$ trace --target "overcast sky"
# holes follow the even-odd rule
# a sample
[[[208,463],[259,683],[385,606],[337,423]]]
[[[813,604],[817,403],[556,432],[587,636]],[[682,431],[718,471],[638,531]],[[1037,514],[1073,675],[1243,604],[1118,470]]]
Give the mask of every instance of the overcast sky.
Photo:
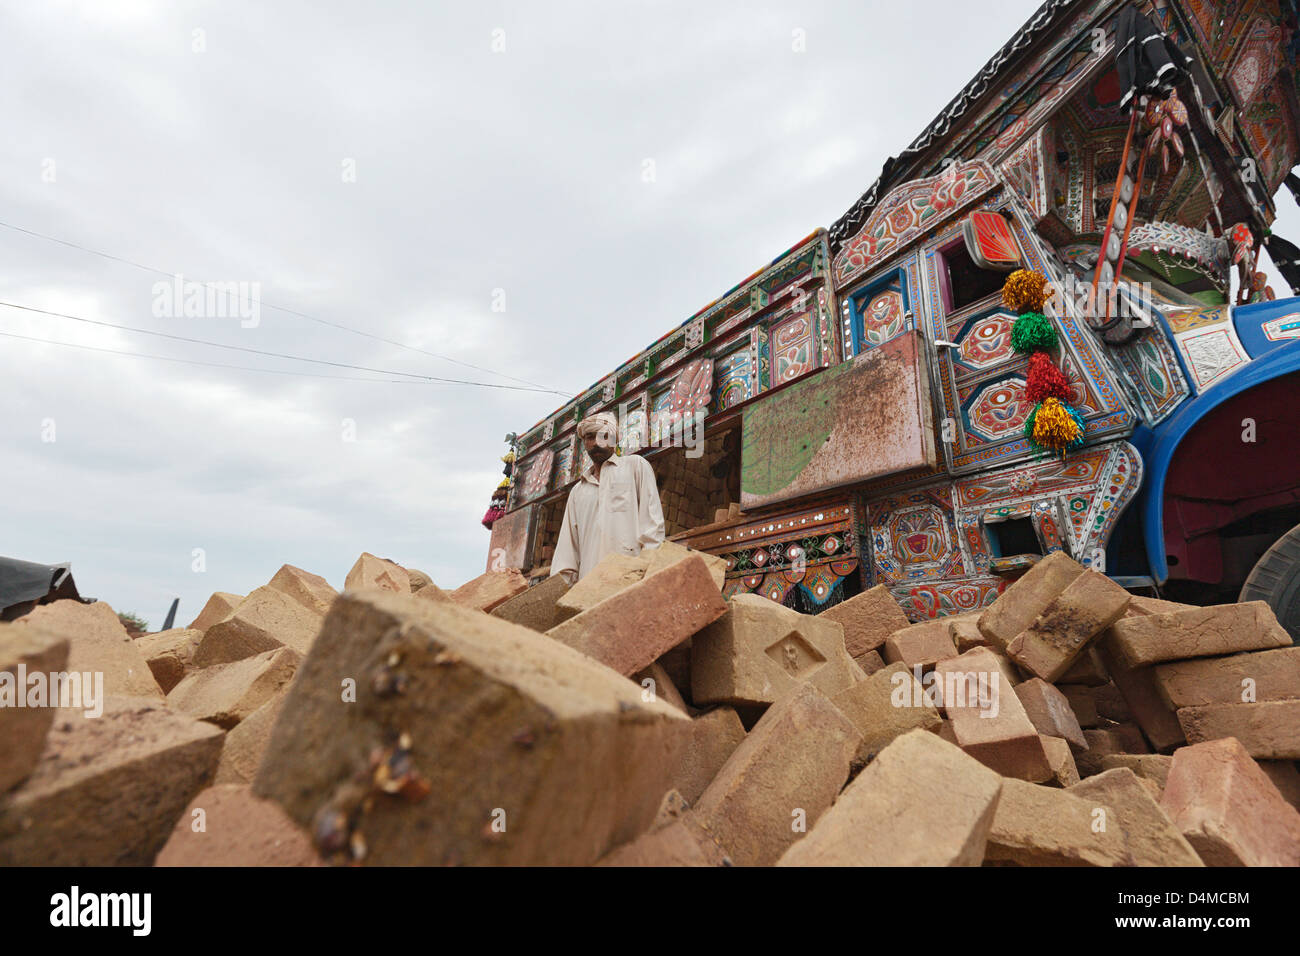
[[[0,300],[169,334],[383,369],[517,386],[508,376],[575,394],[816,228],[829,226],[1036,8],[1035,0],[988,4],[962,2],[720,3],[568,3],[12,2],[0,6],[1,221],[195,280],[259,283],[264,301],[500,373],[489,374],[264,306],[256,319],[156,315],[155,273],[0,227]],[[80,590],[160,626],[173,596],[185,625],[214,590],[248,593],[288,562],[324,576],[337,588],[363,549],[423,570],[449,588],[483,571],[489,534],[479,523],[499,478],[504,434],[525,429],[565,401],[555,394],[419,382],[184,343],[0,307],[0,331],[58,342],[260,368],[380,378],[367,382],[191,366],[0,337],[0,555],[71,564]],[[1282,234],[1300,235],[1290,196],[1283,196]]]

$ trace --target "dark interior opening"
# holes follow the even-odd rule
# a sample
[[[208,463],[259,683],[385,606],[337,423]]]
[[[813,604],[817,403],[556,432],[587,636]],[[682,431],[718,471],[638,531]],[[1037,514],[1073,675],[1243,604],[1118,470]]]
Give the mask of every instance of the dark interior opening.
[[[987,524],[991,546],[996,557],[1009,557],[1024,554],[1042,554],[1042,548],[1030,517],[1012,518],[1002,521]]]
[[[1006,280],[1006,273],[980,268],[971,258],[963,241],[942,251],[943,259],[948,271],[952,310],[956,311],[977,301],[1000,291]]]

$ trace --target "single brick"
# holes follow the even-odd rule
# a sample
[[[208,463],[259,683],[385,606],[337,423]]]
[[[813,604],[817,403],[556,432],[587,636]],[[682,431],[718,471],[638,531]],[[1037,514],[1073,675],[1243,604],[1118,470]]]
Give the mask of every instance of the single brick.
[[[1051,779],[1053,773],[1037,730],[1029,718],[1013,687],[1006,685],[994,650],[977,646],[959,657],[939,662],[935,669],[936,682],[941,687],[944,706],[958,744],[963,750],[1004,776],[1039,782]]]
[[[861,674],[845,650],[842,626],[837,622],[795,612],[757,594],[743,593],[731,597],[728,612],[692,639],[691,678],[692,699],[697,706],[712,703],[759,705],[773,703],[803,684],[810,683],[829,696],[853,685]]]
[[[1115,622],[1107,641],[1131,668],[1181,659],[1222,655],[1291,646],[1291,637],[1277,621],[1271,608],[1263,600],[1238,604],[1198,607],[1173,612],[1130,616]]]
[[[1109,682],[1110,678],[1096,645],[1089,645],[1076,659],[1066,672],[1058,679],[1058,683],[1071,684],[1081,684],[1093,686],[1100,686]]]
[[[642,557],[647,559],[644,575],[648,577],[663,570],[672,565],[691,556],[699,556],[705,563],[719,591],[724,586],[727,562],[722,557],[688,548],[670,541],[664,541],[657,547],[643,551]]]
[[[363,552],[345,577],[345,590],[372,589],[386,590],[404,594],[410,593],[410,582],[409,575],[405,569],[393,562],[378,557],[368,552]]]
[[[1174,824],[1136,774],[1129,768],[1116,768],[1104,771],[1070,787],[1070,794],[1110,807],[1123,830],[1136,866],[1200,867],[1205,866],[1191,845]]]
[[[879,584],[823,611],[818,617],[837,622],[843,626],[845,645],[850,656],[857,658],[871,651],[878,651],[894,632],[908,627],[910,622],[885,584]]]
[[[1129,600],[1128,591],[1096,571],[1086,571],[1079,575],[1059,594],[1054,598],[1037,618],[1007,645],[1007,653],[1019,666],[1048,681],[1056,681],[1065,674],[1090,641],[1120,618]]]
[[[308,833],[293,822],[276,803],[255,797],[246,784],[225,784],[211,786],[198,794],[181,815],[153,865],[161,867],[321,866]],[[201,813],[204,828],[195,830],[196,813]]]
[[[328,845],[347,845],[347,823],[372,797],[375,802],[358,827],[367,847],[364,862],[380,865],[502,864],[586,865],[643,832],[653,820],[691,726],[686,716],[662,701],[643,701],[640,688],[610,669],[539,633],[449,602],[428,602],[415,595],[366,590],[342,594],[335,602],[318,639],[291,684],[253,783],[254,794],[279,801],[292,818]],[[340,679],[355,678],[356,703],[340,703]]]
[[[449,595],[452,601],[466,607],[486,612],[490,612],[504,602],[527,589],[527,581],[517,569],[512,568],[502,571],[488,571],[462,585]],[[424,597],[426,592],[421,591],[419,596]]]
[[[869,676],[884,668],[886,664],[877,650],[871,650],[853,658],[854,662],[862,669],[864,675]]]
[[[277,590],[311,610],[322,616],[327,613],[338,593],[324,578],[291,565],[285,564],[277,572],[268,583],[268,587]]]
[[[617,848],[600,860],[596,865],[619,867],[712,867],[730,865],[730,861],[722,850],[688,810],[677,820],[649,831],[636,839]]]
[[[1175,751],[1160,806],[1181,831],[1207,866],[1300,866],[1300,812],[1286,802],[1275,786],[1236,739],[1228,738],[1190,745]]]
[[[284,647],[235,662],[198,669],[181,681],[167,697],[168,704],[175,709],[228,730],[286,689],[303,657],[291,648]]]
[[[928,694],[904,663],[889,664],[865,680],[841,691],[832,698],[832,702],[854,725],[862,737],[854,759],[854,765],[866,765],[896,738],[915,729],[938,732],[943,722],[936,705],[937,694]]]
[[[226,734],[214,780],[216,784],[233,783],[251,783],[256,775],[286,695],[277,694],[242,720]]]
[[[804,836],[834,801],[848,777],[851,758],[856,751],[860,735],[851,722],[816,688],[805,683],[769,708],[730,757],[697,802],[694,814],[737,865],[769,865],[775,863],[792,843]]]
[[[689,708],[682,696],[663,667],[656,662],[652,664],[631,676],[632,680],[642,687],[643,695],[652,693],[683,712],[689,714]]]
[[[940,618],[911,625],[895,632],[887,638],[883,647],[882,655],[887,663],[902,663],[911,668],[919,666],[925,669],[933,668],[937,662],[957,657],[957,651],[945,619]]]
[[[1283,760],[1257,760],[1257,763],[1277,788],[1285,800],[1294,807],[1300,810],[1300,770],[1295,762]]]
[[[1065,696],[1054,686],[1038,678],[1034,678],[1016,685],[1014,690],[1032,724],[1040,734],[1061,738],[1078,747],[1086,749],[1087,745],[1081,728]]]
[[[692,557],[620,591],[586,611],[555,626],[545,634],[628,676],[651,664],[668,650],[688,639],[726,613],[727,608],[702,559]],[[702,702],[698,695],[692,695],[697,704]]]
[[[65,672],[69,653],[69,639],[32,627],[21,627],[0,623],[0,760],[0,796],[31,774],[38,762],[56,711],[57,700],[52,701],[48,692],[50,675]],[[31,697],[36,682],[31,679],[34,674],[43,675],[38,679],[46,688],[42,701]]]
[[[1137,723],[1154,748],[1159,751],[1168,751],[1187,742],[1176,714],[1160,695],[1155,674],[1151,667],[1130,668],[1125,665],[1123,657],[1116,651],[1109,633],[1100,642],[1100,651],[1112,678],[1116,691],[1122,698],[1130,717],[1104,702],[1099,693],[1098,700],[1099,710],[1112,719],[1119,721],[1131,719]]]
[[[1099,772],[1120,768],[1130,769],[1141,779],[1155,784],[1157,795],[1164,788],[1172,761],[1172,756],[1156,754],[1109,754],[1101,758]]]
[[[616,553],[607,555],[579,581],[556,601],[556,620],[557,624],[593,607],[615,594],[643,580],[650,561],[649,555],[632,556]]]
[[[1042,744],[1052,771],[1052,783],[1057,786],[1067,788],[1079,782],[1080,777],[1070,745],[1064,738],[1040,734]]]
[[[69,598],[40,606],[13,622],[14,627],[32,627],[68,639],[69,647],[66,669],[71,672],[103,674],[103,693],[108,696],[127,696],[152,698],[161,701],[164,695],[145,658],[111,607],[102,600],[88,605]]]
[[[559,622],[556,606],[557,602],[571,588],[563,575],[555,575],[546,578],[497,606],[491,611],[492,615],[539,632],[545,632]]]
[[[1080,685],[1058,684],[1057,687],[1066,698],[1077,720],[1082,728],[1093,728],[1099,725],[1100,718],[1096,703],[1096,689],[1090,686]]]
[[[977,623],[983,611],[974,611],[945,618],[949,626],[949,632],[959,654],[963,652],[977,646],[995,646],[991,640],[980,631]]]
[[[1086,750],[1075,749],[1076,764],[1082,777],[1087,777],[1102,772],[1103,768],[1100,762],[1107,756],[1118,754],[1146,754],[1151,751],[1136,724],[1113,724],[1108,727],[1084,730],[1084,736],[1088,746]]]
[[[224,733],[216,727],[170,710],[161,700],[132,697],[108,697],[100,717],[87,717],[78,709],[60,709],[56,715],[38,765],[27,780],[0,800],[0,866],[150,866],[190,798],[213,778]]]
[[[1112,808],[1078,796],[1072,791],[1039,786],[1016,779],[1004,779],[987,844],[986,859],[1028,866],[1132,866],[1133,861],[1124,832]]]
[[[147,634],[135,639],[135,645],[143,655],[155,679],[164,693],[169,693],[184,677],[192,665],[193,656],[204,633],[196,629],[175,628],[165,631]]]
[[[981,615],[978,620],[978,627],[995,647],[1004,648],[1018,635],[1027,628],[1074,579],[1086,570],[1062,551],[1055,551],[1040,560],[1023,575],[1009,585]]]
[[[1223,704],[1300,698],[1300,646],[1221,657],[1179,661],[1156,665],[1154,669],[1155,684],[1167,706],[1173,709],[1211,704]]]
[[[692,719],[691,735],[680,756],[672,777],[674,786],[686,801],[693,805],[708,786],[745,737],[746,732],[735,710],[729,707],[717,707]]]
[[[1218,704],[1184,708],[1177,711],[1177,716],[1189,743],[1195,744],[1227,737],[1236,738],[1254,758],[1300,760],[1300,699],[1253,702],[1252,703]]]
[[[206,631],[207,628],[229,616],[243,599],[244,595],[235,594],[226,592],[214,592],[205,604],[200,613],[187,628],[191,630]]]
[[[998,775],[935,734],[916,729],[896,739],[854,779],[803,840],[796,842],[779,860],[779,866],[979,866],[1004,782]]]

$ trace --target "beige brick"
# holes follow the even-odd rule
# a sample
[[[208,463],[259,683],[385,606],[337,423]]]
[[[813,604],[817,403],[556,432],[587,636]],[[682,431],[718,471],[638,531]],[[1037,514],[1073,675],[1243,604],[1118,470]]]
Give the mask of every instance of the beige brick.
[[[689,812],[676,821],[650,831],[632,841],[617,848],[598,862],[597,866],[630,867],[703,867],[729,865],[731,861]]]
[[[164,694],[168,693],[178,684],[192,664],[194,654],[204,633],[196,629],[177,628],[160,632],[147,634],[135,639],[135,645],[145,658],[151,672]]]
[[[940,618],[911,625],[890,635],[883,646],[882,656],[887,663],[902,663],[911,668],[919,666],[925,669],[931,668],[939,661],[957,657],[957,651],[945,619]]]
[[[1110,808],[1118,824],[1123,830],[1136,866],[1199,867],[1204,865],[1193,848],[1131,769],[1116,768],[1103,771],[1069,788],[1071,794]]]
[[[978,619],[978,627],[995,646],[1003,649],[1033,622],[1066,587],[1086,569],[1059,550],[1046,556],[1006,588]]]
[[[978,627],[978,622],[983,612],[978,611],[946,617],[949,627],[949,633],[959,653],[963,653],[973,647],[982,646],[996,647],[992,640],[983,634]]]
[[[634,556],[612,553],[602,558],[600,562],[556,601],[556,624],[564,621],[582,612],[590,609],[611,596],[643,580],[650,560],[648,555]]]
[[[1015,686],[1014,691],[1038,733],[1063,739],[1076,746],[1086,748],[1086,740],[1066,697],[1054,686],[1038,678],[1034,678]]]
[[[1291,646],[1291,637],[1278,623],[1270,607],[1263,600],[1237,604],[1192,608],[1176,612],[1129,616],[1114,623],[1107,641],[1130,668],[1180,659],[1222,655]]]
[[[1070,787],[1081,780],[1069,742],[1062,738],[1040,734],[1040,739],[1052,770],[1052,784],[1061,787]]]
[[[0,622],[0,760],[0,796],[30,775],[37,764],[55,713],[48,690],[48,675],[65,671],[69,653],[68,638],[46,632],[36,627],[21,627]],[[40,683],[46,688],[43,701],[29,696],[37,684],[30,679],[33,674],[41,674]]]
[[[310,610],[322,616],[327,613],[338,593],[324,578],[291,565],[285,564],[277,572],[268,583],[268,587],[279,591]]]
[[[109,605],[101,601],[87,605],[71,598],[40,606],[13,622],[14,627],[32,627],[69,640],[69,650],[66,667],[69,672],[103,673],[103,694],[110,696],[150,697],[160,701],[164,696],[144,656]]]
[[[685,713],[689,714],[689,708],[682,696],[667,673],[661,665],[655,662],[630,677],[634,682],[642,687],[643,696],[648,693],[653,693],[661,699]]]
[[[168,704],[174,709],[229,730],[271,699],[285,691],[303,657],[292,649],[285,647],[233,662],[198,669],[181,681],[167,697]]]
[[[1137,595],[1131,595],[1129,608],[1125,611],[1127,616],[1164,613],[1189,609],[1195,606]]]
[[[1175,751],[1160,806],[1181,831],[1207,866],[1300,866],[1300,812],[1286,802],[1278,790],[1236,739],[1230,738],[1190,745]]]
[[[1073,791],[1044,787],[1014,779],[1004,779],[987,844],[986,860],[1004,861],[1026,866],[1132,866],[1133,860],[1124,833],[1111,807],[1077,796]],[[1106,823],[1104,830],[1095,825],[1102,818]],[[1100,808],[1104,817],[1095,812]]]
[[[492,864],[586,865],[643,832],[653,820],[690,729],[689,719],[663,701],[643,702],[639,687],[606,667],[534,631],[446,602],[427,602],[414,595],[369,590],[343,593],[336,601],[318,639],[292,682],[253,784],[254,794],[277,800],[300,826],[312,827],[319,841],[346,843],[346,822],[355,812],[368,849],[364,862],[379,865]],[[371,781],[403,789],[407,796],[379,796],[373,809],[366,811],[367,787],[356,782],[372,766]],[[340,675],[355,676],[357,703],[340,705]],[[505,832],[493,828],[498,808],[504,814]]]
[[[832,702],[854,725],[862,737],[854,759],[855,766],[867,764],[896,738],[915,729],[938,732],[943,722],[934,703],[935,695],[927,693],[905,664],[898,663],[888,665],[865,680],[841,691],[832,698]]]
[[[27,780],[0,800],[0,866],[149,866],[168,838],[171,828],[193,795],[210,781],[221,749],[221,729],[170,710],[159,698],[107,698],[101,717],[87,717],[78,709],[59,709],[37,767]]]
[[[554,575],[503,602],[491,611],[492,615],[539,632],[545,632],[559,622],[556,605],[557,601],[566,594],[570,587],[563,575]]]
[[[869,676],[884,668],[886,665],[878,651],[872,650],[853,658],[854,662],[862,669],[864,675]]]
[[[802,615],[756,594],[739,593],[728,602],[728,612],[692,639],[691,680],[692,699],[698,707],[709,703],[756,705],[773,703],[807,682],[830,696],[854,684],[860,673],[845,650],[842,625],[818,616]]]
[[[805,837],[789,848],[779,861],[779,866],[977,866],[981,863],[1003,782],[999,776],[935,734],[916,729],[896,739],[855,778]]]
[[[879,651],[884,643],[894,632],[908,627],[910,622],[886,585],[880,584],[873,587],[823,611],[818,616],[826,620],[836,621],[843,626],[845,645],[850,656],[857,658],[871,651]]]
[[[234,783],[251,783],[255,777],[270,738],[271,733],[284,701],[285,694],[277,694],[242,720],[226,734],[214,780],[215,784]]]
[[[192,664],[198,668],[236,661],[282,647],[289,647],[303,655],[309,651],[323,622],[323,616],[275,589],[259,586],[226,619],[208,628],[194,653]]]
[[[1006,685],[994,651],[986,647],[975,647],[958,657],[937,663],[934,673],[942,688],[945,708],[958,744],[963,750],[1004,776],[1039,782],[1051,779],[1053,774],[1038,733],[1013,688]],[[964,704],[957,695],[963,692],[966,698]]]
[[[1118,723],[1129,723],[1134,722],[1134,716],[1127,702],[1117,686],[1113,683],[1109,683],[1093,688],[1093,698],[1097,712],[1102,719]]]
[[[430,576],[425,572],[415,569],[407,569],[410,591],[412,594],[417,593],[427,587],[436,587]]]
[[[1129,600],[1127,591],[1100,573],[1089,570],[1075,577],[1065,589],[1052,600],[1039,616],[1007,645],[1007,654],[1022,668],[1048,681],[1056,681],[1065,674],[1090,641],[1120,618]]]
[[[1216,658],[1205,658],[1167,663],[1154,666],[1155,686],[1170,709],[1194,706],[1300,698],[1300,646]]]
[[[227,592],[214,592],[195,619],[187,628],[191,630],[205,631],[208,627],[226,618],[244,599],[244,595],[235,594]]]
[[[775,863],[790,845],[805,834],[795,827],[800,821],[809,831],[833,802],[847,779],[860,734],[847,718],[815,687],[804,684],[770,707],[730,757],[697,802],[695,816],[737,865],[769,865]]]
[[[207,788],[195,797],[177,821],[167,842],[157,857],[155,865],[161,867],[322,866],[307,832],[296,825],[276,803],[254,797],[246,784],[223,784]],[[196,811],[202,811],[203,829],[197,832],[193,827]]]
[[[1257,760],[1256,762],[1273,783],[1286,801],[1294,807],[1300,810],[1300,770],[1295,762],[1284,760]]]
[[[672,778],[676,789],[689,804],[694,804],[746,736],[746,732],[735,710],[729,707],[717,707],[693,719],[691,736],[683,750]]]
[[[688,639],[723,615],[727,608],[702,559],[692,557],[617,592],[593,607],[557,625],[546,632],[548,636],[581,652],[625,675],[630,676],[653,662],[670,649]],[[693,693],[696,704],[705,702]]]
[[[1082,684],[1092,686],[1100,686],[1109,682],[1110,678],[1100,655],[1095,645],[1088,645],[1062,676],[1058,679],[1058,683],[1071,684]]]
[[[377,557],[369,552],[363,552],[345,577],[345,590],[377,589],[406,594],[410,593],[410,582],[409,575],[404,568],[391,561]]]
[[[1300,699],[1253,702],[1252,703],[1220,704],[1183,708],[1177,711],[1177,717],[1185,733],[1188,742],[1194,744],[1227,737],[1236,738],[1252,756],[1261,759],[1300,759]]]
[[[644,575],[648,577],[692,555],[700,557],[705,563],[719,591],[724,587],[727,561],[722,557],[688,548],[670,541],[665,541],[657,547],[643,552],[641,557],[646,559]]]
[[[452,601],[466,607],[486,612],[490,612],[504,602],[527,589],[527,581],[518,570],[513,568],[501,571],[489,571],[460,586],[449,594]]]

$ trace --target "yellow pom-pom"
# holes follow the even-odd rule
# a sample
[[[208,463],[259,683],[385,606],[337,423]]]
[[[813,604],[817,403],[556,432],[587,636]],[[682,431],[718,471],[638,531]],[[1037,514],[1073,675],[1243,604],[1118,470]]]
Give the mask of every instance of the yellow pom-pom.
[[[1072,414],[1069,407],[1054,397],[1047,397],[1036,410],[1032,427],[1032,441],[1040,447],[1057,451],[1063,450],[1080,443],[1082,432],[1081,424],[1076,414]]]
[[[1026,312],[1041,312],[1046,299],[1047,278],[1041,273],[1036,271],[1021,269],[1010,274],[1004,284],[1002,291],[1002,303],[1018,314]]]

